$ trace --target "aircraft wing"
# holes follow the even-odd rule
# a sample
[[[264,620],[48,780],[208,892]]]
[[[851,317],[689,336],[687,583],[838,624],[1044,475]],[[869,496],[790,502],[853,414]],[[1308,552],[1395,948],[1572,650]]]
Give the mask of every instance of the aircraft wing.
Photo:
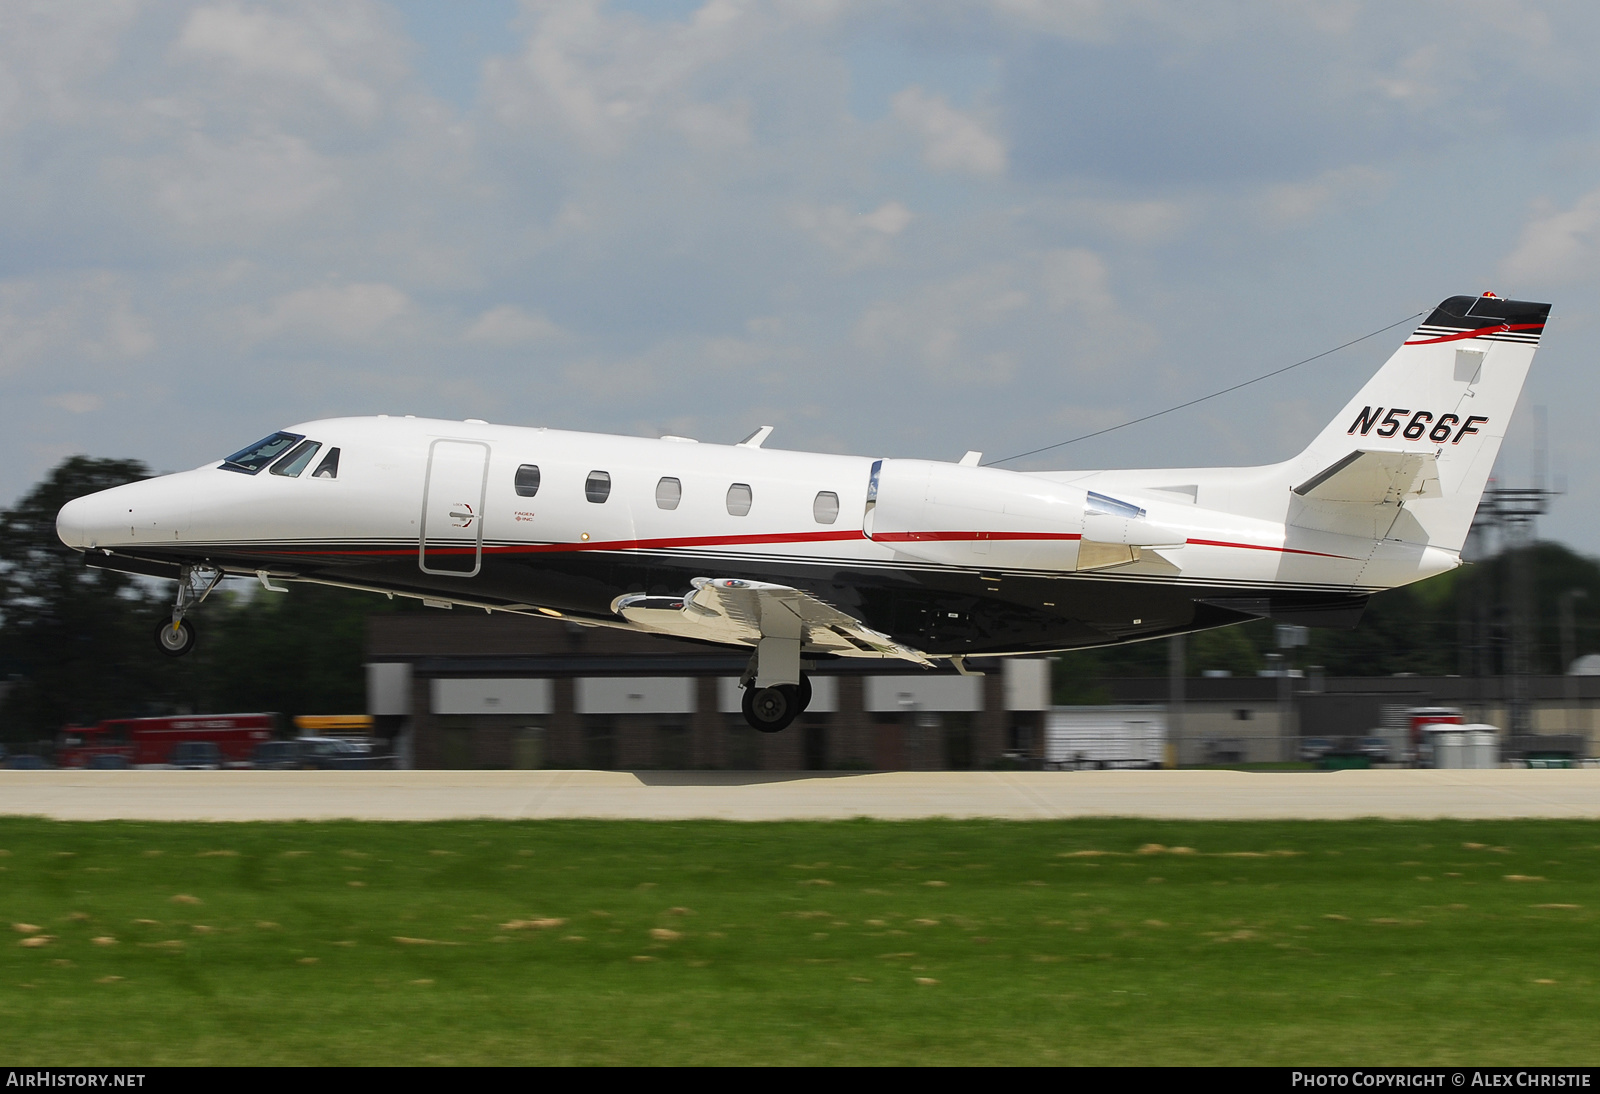
[[[1293,493],[1312,500],[1374,505],[1393,505],[1410,499],[1441,496],[1436,459],[1432,453],[1358,450],[1349,454],[1295,488]]]
[[[612,610],[637,627],[654,632],[735,645],[755,645],[764,636],[800,637],[804,654],[830,653],[846,656],[903,659],[931,667],[929,656],[896,641],[809,593],[792,587],[740,579],[699,577],[692,580],[692,592],[680,598],[631,593],[614,601]]]

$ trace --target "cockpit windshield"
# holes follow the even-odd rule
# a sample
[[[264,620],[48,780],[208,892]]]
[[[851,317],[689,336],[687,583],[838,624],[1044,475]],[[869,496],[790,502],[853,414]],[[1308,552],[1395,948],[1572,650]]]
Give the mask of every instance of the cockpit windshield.
[[[303,439],[303,435],[280,431],[226,458],[219,467],[223,469],[253,475],[271,463],[297,442]]]
[[[297,477],[302,473],[321,447],[320,442],[305,440],[298,445],[271,467],[271,474],[288,477]]]

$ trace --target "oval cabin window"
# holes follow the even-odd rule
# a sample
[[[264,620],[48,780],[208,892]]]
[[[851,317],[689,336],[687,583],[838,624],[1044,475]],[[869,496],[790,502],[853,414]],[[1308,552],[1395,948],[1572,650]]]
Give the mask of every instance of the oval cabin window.
[[[751,508],[753,496],[751,488],[748,484],[735,483],[729,487],[726,497],[727,512],[731,515],[741,517],[747,515]]]
[[[521,465],[516,470],[514,483],[516,495],[524,497],[534,497],[538,491],[541,479],[540,470],[537,465]]]
[[[590,472],[587,477],[585,487],[586,498],[589,502],[598,504],[603,503],[607,500],[611,487],[611,479],[608,472],[596,470]]]
[[[682,493],[681,481],[674,477],[662,477],[658,482],[655,494],[655,498],[658,508],[665,510],[675,510],[681,501]]]
[[[835,492],[823,491],[817,494],[814,500],[813,511],[815,521],[820,524],[831,524],[835,522],[840,510],[840,504],[838,496]]]

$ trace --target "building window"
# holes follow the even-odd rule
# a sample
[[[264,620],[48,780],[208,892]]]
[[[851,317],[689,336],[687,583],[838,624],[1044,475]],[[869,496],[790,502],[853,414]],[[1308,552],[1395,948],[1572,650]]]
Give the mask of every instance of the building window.
[[[813,505],[813,513],[815,521],[820,524],[831,524],[835,522],[839,514],[840,506],[838,495],[830,491],[822,491],[816,495]]]
[[[599,504],[603,503],[607,500],[611,487],[611,479],[608,472],[597,470],[589,472],[586,480],[585,489],[586,498],[589,502]]]
[[[682,493],[681,481],[674,477],[662,477],[658,482],[655,493],[655,498],[658,508],[665,510],[675,510],[681,501]]]
[[[540,468],[536,465],[521,465],[516,470],[514,484],[516,495],[524,497],[535,497],[538,491],[541,479]]]
[[[1235,716],[1236,720],[1245,721],[1251,720],[1253,713],[1251,709],[1245,708],[1240,708],[1235,710]]]
[[[730,515],[742,517],[749,513],[752,503],[753,497],[751,488],[748,484],[736,483],[729,487],[726,497],[726,504],[727,510]]]

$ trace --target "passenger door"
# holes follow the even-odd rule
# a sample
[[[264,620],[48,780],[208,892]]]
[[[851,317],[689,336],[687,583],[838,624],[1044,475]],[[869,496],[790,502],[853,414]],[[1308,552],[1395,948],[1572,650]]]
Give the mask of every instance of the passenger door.
[[[419,567],[424,573],[463,577],[477,575],[481,566],[484,506],[490,445],[479,441],[439,439],[430,446],[423,497],[419,550]]]

